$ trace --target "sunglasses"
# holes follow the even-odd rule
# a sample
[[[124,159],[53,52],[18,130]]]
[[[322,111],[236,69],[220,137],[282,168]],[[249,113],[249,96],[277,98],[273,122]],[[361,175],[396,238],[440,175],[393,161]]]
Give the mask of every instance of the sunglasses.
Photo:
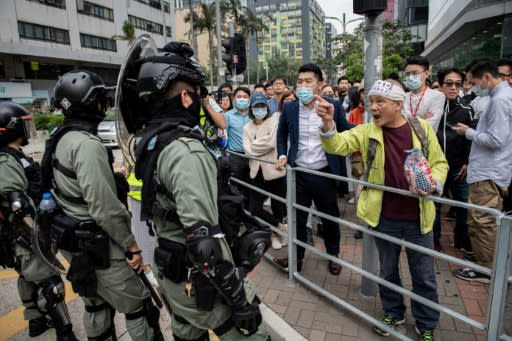
[[[447,82],[443,82],[443,85],[449,88],[450,88],[454,86],[457,88],[461,88],[462,86],[462,82],[457,82],[449,81],[445,81]]]

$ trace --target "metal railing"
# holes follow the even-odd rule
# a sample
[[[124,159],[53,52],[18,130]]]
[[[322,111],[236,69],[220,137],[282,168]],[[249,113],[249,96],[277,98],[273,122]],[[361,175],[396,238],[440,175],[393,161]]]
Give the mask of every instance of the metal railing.
[[[437,203],[485,212],[495,217],[498,224],[494,258],[494,265],[492,269],[464,260],[378,232],[371,228],[337,217],[331,216],[296,203],[296,172],[302,172],[360,185],[367,187],[411,197],[416,197],[411,192],[341,176],[315,171],[299,167],[291,167],[287,165],[286,181],[287,185],[287,191],[286,198],[282,198],[236,178],[232,178],[233,182],[286,204],[288,220],[288,234],[258,218],[259,221],[281,236],[287,236],[289,241],[288,254],[288,277],[290,282],[298,281],[342,307],[365,320],[402,340],[411,340],[410,338],[386,326],[372,316],[307,279],[297,272],[297,257],[295,245],[300,246],[319,256],[336,263],[361,275],[364,281],[369,281],[386,287],[435,310],[450,316],[485,333],[485,340],[489,341],[502,340],[512,341],[512,336],[504,334],[503,321],[508,288],[512,283],[511,259],[512,255],[512,216],[506,216],[503,212],[485,207],[434,196],[424,197]],[[373,237],[379,238],[457,265],[470,268],[491,277],[491,282],[489,288],[489,300],[486,323],[482,323],[443,305],[420,296],[411,291],[387,281],[374,274],[375,270],[368,269],[365,264],[377,264],[377,259],[368,260],[364,258],[369,254],[376,258],[375,251],[368,248],[375,248]],[[363,237],[371,242],[363,243],[363,269],[341,259],[328,254],[297,239],[296,234],[297,223],[296,218],[296,209],[308,212],[354,230],[364,232]],[[245,158],[252,159],[262,162],[274,164],[274,160],[266,160],[244,154],[232,153]],[[272,260],[272,256],[267,253],[266,258]]]

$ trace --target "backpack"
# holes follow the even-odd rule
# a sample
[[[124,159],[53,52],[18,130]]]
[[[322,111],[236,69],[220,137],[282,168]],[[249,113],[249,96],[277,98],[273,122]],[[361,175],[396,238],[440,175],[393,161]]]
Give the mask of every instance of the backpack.
[[[420,122],[417,117],[414,116],[406,117],[409,124],[420,141],[421,142],[422,152],[426,159],[429,151],[428,146],[428,141],[424,130]],[[369,174],[372,165],[375,158],[377,145],[378,145],[378,141],[374,139],[370,139],[369,141],[367,153],[367,162],[366,169],[364,175],[363,181],[368,182]]]

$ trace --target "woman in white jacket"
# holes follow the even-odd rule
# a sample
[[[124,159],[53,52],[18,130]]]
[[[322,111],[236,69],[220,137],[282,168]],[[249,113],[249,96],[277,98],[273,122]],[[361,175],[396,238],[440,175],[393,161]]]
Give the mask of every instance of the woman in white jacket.
[[[278,170],[275,166],[275,161],[277,157],[276,142],[276,137],[279,118],[278,114],[271,115],[265,95],[258,93],[254,93],[251,99],[249,114],[251,121],[244,126],[243,137],[244,152],[249,155],[271,161],[271,163],[261,162],[253,159],[249,160],[250,176],[253,185],[272,193],[281,197],[285,197],[286,193],[286,184],[285,179],[286,169]],[[264,210],[263,205],[265,196],[255,191],[250,191],[249,198],[249,210],[251,214],[260,218],[286,232],[286,225],[282,223],[283,219],[286,214],[286,208],[284,204],[275,200],[271,200],[271,205],[272,213]],[[279,249],[287,244],[286,238],[280,238],[273,233],[272,240],[272,248]]]

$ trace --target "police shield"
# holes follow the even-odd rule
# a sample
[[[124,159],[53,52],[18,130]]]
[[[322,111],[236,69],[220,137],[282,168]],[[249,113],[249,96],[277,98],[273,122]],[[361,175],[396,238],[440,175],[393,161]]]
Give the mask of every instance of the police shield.
[[[134,134],[136,129],[140,127],[140,123],[143,118],[141,114],[145,110],[143,107],[136,90],[137,79],[142,60],[147,57],[155,55],[158,51],[156,44],[149,35],[145,34],[138,37],[131,45],[122,66],[118,77],[115,97],[116,119],[116,123],[118,142],[119,146],[123,153],[124,159],[128,166],[133,167],[135,163],[134,148]]]
[[[65,267],[61,264],[56,255],[58,251],[55,244],[51,243],[50,232],[46,229],[49,229],[49,224],[41,223],[41,219],[49,218],[43,215],[34,220],[30,217],[25,217],[23,220],[26,225],[30,227],[32,231],[31,236],[31,243],[34,249],[33,252],[47,265],[57,273],[65,275],[66,271]]]

